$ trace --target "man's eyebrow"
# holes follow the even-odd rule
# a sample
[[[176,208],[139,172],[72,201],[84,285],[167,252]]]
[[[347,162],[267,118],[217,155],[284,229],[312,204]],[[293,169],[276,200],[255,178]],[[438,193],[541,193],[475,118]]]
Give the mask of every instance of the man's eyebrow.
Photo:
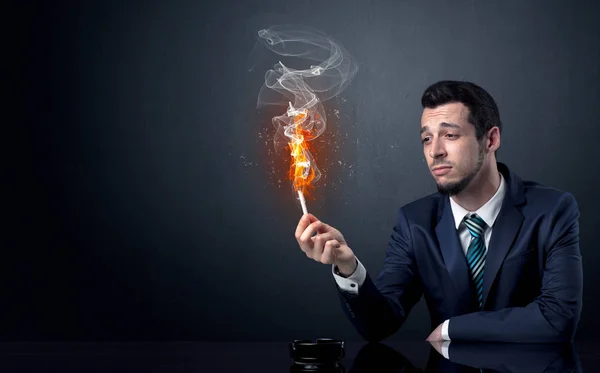
[[[439,126],[443,127],[450,128],[460,129],[462,127],[459,125],[454,123],[444,122],[443,122],[439,124],[441,125]]]
[[[454,123],[446,122],[441,122],[440,125],[441,127],[450,128],[459,129],[462,127],[459,125]],[[426,126],[422,126],[421,129],[420,133],[422,134],[422,133],[427,131],[430,129]]]

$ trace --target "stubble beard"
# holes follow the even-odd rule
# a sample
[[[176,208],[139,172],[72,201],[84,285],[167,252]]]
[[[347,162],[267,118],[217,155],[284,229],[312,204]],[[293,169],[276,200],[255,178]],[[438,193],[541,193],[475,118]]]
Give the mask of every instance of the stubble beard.
[[[483,164],[484,156],[484,151],[483,146],[479,145],[479,149],[477,163],[471,172],[458,181],[454,182],[447,183],[442,185],[437,182],[437,188],[439,193],[443,195],[447,195],[451,196],[456,195],[463,191],[470,183],[480,170]]]

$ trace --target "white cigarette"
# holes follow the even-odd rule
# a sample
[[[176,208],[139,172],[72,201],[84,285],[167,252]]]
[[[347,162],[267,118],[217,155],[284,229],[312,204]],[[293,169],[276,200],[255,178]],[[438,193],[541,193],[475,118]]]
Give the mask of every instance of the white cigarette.
[[[298,193],[302,208],[303,214],[307,214],[307,211],[306,202],[303,194],[302,191],[298,190]]]

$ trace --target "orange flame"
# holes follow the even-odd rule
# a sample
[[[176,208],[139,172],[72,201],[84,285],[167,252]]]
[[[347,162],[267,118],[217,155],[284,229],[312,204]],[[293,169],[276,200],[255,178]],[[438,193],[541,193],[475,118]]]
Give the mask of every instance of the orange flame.
[[[303,112],[295,111],[293,115],[295,135],[292,141],[288,142],[291,152],[291,163],[288,175],[289,179],[293,181],[293,187],[295,191],[300,191],[306,196],[310,194],[307,192],[315,187],[311,184],[315,177],[315,172],[307,155],[309,148],[309,143],[305,140],[313,138],[312,132],[305,129],[300,126],[306,119],[308,112]],[[315,117],[318,118],[318,112]]]

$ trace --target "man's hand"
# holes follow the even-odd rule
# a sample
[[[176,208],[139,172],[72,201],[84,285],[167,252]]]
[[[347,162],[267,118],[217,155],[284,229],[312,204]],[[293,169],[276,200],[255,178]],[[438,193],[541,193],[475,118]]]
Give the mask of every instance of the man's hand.
[[[443,337],[442,336],[442,329],[443,323],[442,323],[432,332],[426,340],[427,341],[431,342],[434,341],[444,341]]]
[[[324,264],[335,264],[341,273],[348,276],[353,273],[356,268],[356,260],[353,251],[348,247],[342,234],[336,229],[320,221],[313,215],[309,213],[302,216],[296,229],[295,236],[302,251],[306,253],[307,257]]]

